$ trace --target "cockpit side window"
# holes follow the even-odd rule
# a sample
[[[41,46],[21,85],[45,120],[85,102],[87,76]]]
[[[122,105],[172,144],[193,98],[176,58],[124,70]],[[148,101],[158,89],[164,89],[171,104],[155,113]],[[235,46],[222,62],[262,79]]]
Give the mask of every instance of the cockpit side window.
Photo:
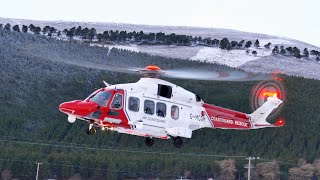
[[[129,104],[129,110],[132,111],[137,112],[139,111],[140,103],[139,98],[133,97],[129,97],[129,101],[128,106]]]
[[[124,97],[120,94],[115,94],[111,104],[110,107],[114,109],[121,109],[122,107],[122,97]]]
[[[144,112],[147,114],[153,115],[154,113],[155,107],[155,103],[153,101],[149,100],[145,100],[144,105]]]
[[[106,91],[101,91],[96,94],[90,97],[89,101],[92,102],[94,102],[100,105],[101,106],[106,107],[108,105],[111,95],[111,93]]]

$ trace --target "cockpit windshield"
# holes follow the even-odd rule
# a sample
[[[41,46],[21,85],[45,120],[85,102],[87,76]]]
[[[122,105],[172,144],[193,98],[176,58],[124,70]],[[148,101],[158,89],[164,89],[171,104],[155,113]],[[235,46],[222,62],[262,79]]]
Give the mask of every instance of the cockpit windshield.
[[[99,92],[88,100],[91,102],[94,102],[102,106],[106,107],[108,105],[111,95],[111,93],[107,91],[101,91]]]

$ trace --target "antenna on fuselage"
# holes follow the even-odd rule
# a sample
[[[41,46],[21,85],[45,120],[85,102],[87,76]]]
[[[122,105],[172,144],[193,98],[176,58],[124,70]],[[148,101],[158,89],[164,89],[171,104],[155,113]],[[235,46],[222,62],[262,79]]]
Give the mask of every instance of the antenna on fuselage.
[[[103,82],[107,88],[108,87],[112,85],[104,81]]]

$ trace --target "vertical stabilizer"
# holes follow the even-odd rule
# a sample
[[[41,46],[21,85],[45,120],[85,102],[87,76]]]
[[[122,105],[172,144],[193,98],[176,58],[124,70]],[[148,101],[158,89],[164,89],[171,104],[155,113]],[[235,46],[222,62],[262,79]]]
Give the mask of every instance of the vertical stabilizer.
[[[270,115],[273,110],[277,108],[281,105],[283,101],[279,99],[278,99],[276,95],[275,95],[271,97],[268,97],[266,102],[264,104],[251,114],[249,115],[253,124],[256,125],[263,125],[267,126],[271,124],[266,121],[266,120],[269,115]]]

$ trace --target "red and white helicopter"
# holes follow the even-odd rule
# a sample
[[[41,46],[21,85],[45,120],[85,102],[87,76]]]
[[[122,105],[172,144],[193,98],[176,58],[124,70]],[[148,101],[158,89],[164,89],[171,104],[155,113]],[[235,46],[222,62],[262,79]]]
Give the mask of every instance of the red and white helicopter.
[[[172,138],[175,146],[179,148],[183,143],[183,138],[191,138],[193,131],[203,128],[212,128],[246,130],[256,129],[270,127],[280,127],[284,125],[284,120],[280,119],[274,124],[267,123],[267,117],[278,110],[283,102],[284,98],[283,90],[278,80],[268,81],[264,81],[257,85],[253,91],[252,99],[252,105],[255,111],[250,114],[243,113],[213,105],[205,103],[199,96],[177,85],[158,78],[164,76],[174,77],[173,73],[163,71],[158,67],[154,65],[150,65],[138,71],[144,76],[139,81],[134,83],[110,85],[104,81],[106,87],[100,89],[94,92],[84,100],[76,100],[62,103],[59,107],[60,111],[68,115],[68,122],[73,123],[78,119],[86,121],[90,124],[87,133],[91,135],[96,133],[96,127],[100,127],[103,130],[107,129],[116,131],[122,133],[146,137],[145,143],[148,147],[154,145],[154,138],[167,139]],[[254,80],[255,76],[249,75],[242,76],[237,74],[237,78],[231,80],[246,80],[250,78]],[[213,79],[224,80],[229,80],[226,75],[220,73]]]

